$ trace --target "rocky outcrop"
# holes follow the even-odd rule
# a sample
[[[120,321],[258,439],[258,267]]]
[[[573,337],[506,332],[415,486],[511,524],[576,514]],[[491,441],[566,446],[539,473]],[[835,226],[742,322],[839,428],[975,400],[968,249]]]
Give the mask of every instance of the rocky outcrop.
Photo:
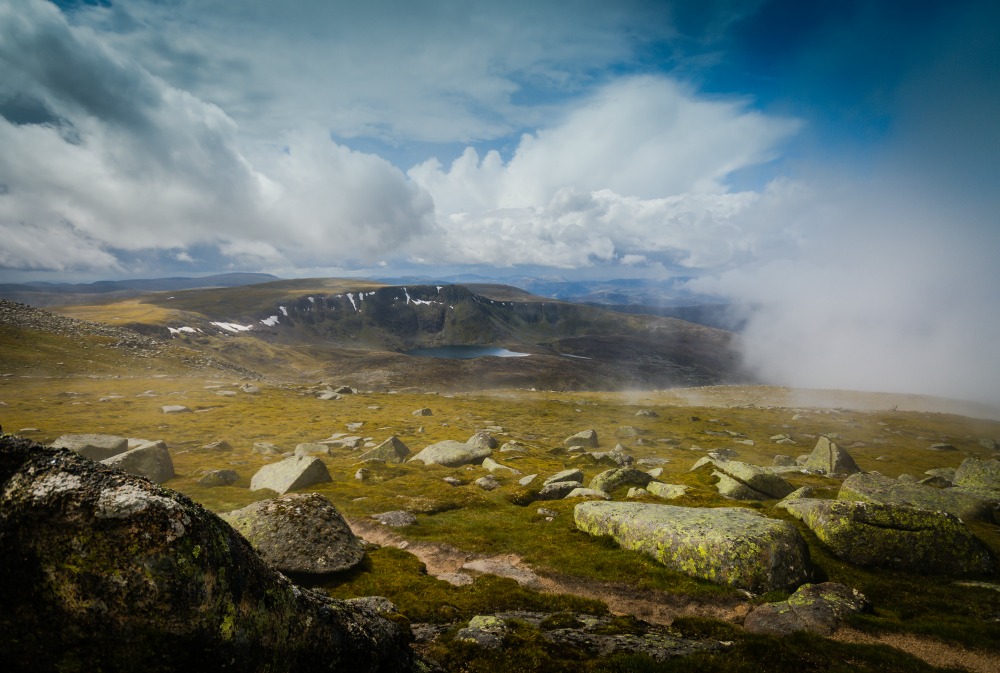
[[[55,448],[63,448],[68,449],[93,460],[100,461],[128,451],[128,440],[124,437],[102,434],[69,434],[58,437],[51,445]]]
[[[468,464],[478,464],[492,454],[492,449],[482,446],[473,446],[467,443],[451,440],[446,440],[428,446],[413,457],[410,462],[419,461],[427,465],[437,464],[449,467],[456,467]]]
[[[655,481],[651,481],[645,488],[650,494],[663,499],[675,499],[685,495],[689,487],[685,485],[667,484]]]
[[[744,627],[748,632],[778,635],[785,635],[799,631],[806,631],[826,636],[833,634],[839,627],[845,617],[870,610],[871,606],[863,594],[842,584],[828,582],[819,584],[804,584],[786,601],[762,604],[745,617]]]
[[[219,469],[206,472],[197,482],[197,486],[213,488],[233,485],[239,480],[239,476],[234,470],[228,469]]]
[[[941,489],[917,483],[896,480],[874,473],[863,474],[859,473],[847,478],[841,486],[838,496],[839,500],[853,500],[906,506],[935,511],[943,511],[965,520],[993,521],[996,502],[983,496],[953,489]]]
[[[248,540],[266,562],[282,572],[300,574],[322,574],[340,572],[357,566],[364,558],[365,553],[361,542],[354,534],[339,512],[327,498],[315,493],[287,495],[276,499],[260,501],[221,516]]]
[[[144,444],[136,448],[101,461],[103,464],[123,470],[131,474],[144,477],[156,483],[162,483],[171,479],[175,476],[173,463],[166,443],[161,440]]]
[[[624,548],[645,553],[670,568],[698,578],[759,593],[795,587],[807,579],[809,562],[807,547],[795,526],[788,522],[770,519],[746,508],[692,508],[654,504],[617,502],[586,502],[576,506],[574,512],[577,528],[593,535],[610,535]]]
[[[374,448],[360,455],[358,461],[365,462],[371,461],[389,463],[403,463],[411,453],[409,447],[397,437],[393,435]]]
[[[277,463],[263,466],[251,479],[250,490],[271,489],[281,496],[289,491],[310,487],[318,483],[324,483],[332,480],[325,464],[317,457],[294,456]]]
[[[341,670],[379,672],[415,670],[405,628],[364,607],[329,598],[325,593],[299,588],[261,560],[253,548],[224,521],[182,495],[63,450],[55,450],[12,437],[0,438],[0,553],[4,561],[4,581],[0,583],[0,645],[6,670],[77,670],[158,671],[205,670],[294,672]]]
[[[923,510],[908,506],[837,500],[806,499],[782,501],[779,505],[804,522],[836,556],[854,565],[895,569],[922,574],[963,574],[991,572],[993,560],[988,550],[957,517],[944,512]]]
[[[582,483],[584,476],[583,470],[573,468],[561,471],[545,479],[542,485],[547,485],[562,482],[577,482]]]
[[[1000,497],[1000,460],[994,459],[967,458],[956,471],[952,480],[957,487],[974,491],[980,491]]]
[[[827,474],[836,474],[849,475],[861,472],[860,468],[849,453],[825,436],[821,436],[818,440],[816,446],[803,465],[806,469],[815,470]]]

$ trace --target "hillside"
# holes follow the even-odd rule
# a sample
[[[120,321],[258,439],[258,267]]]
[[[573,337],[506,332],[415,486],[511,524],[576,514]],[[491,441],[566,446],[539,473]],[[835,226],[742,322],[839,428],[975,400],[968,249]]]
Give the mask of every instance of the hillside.
[[[599,308],[546,299],[503,285],[441,285],[389,286],[367,281],[327,279],[275,281],[242,287],[187,290],[88,306],[67,306],[57,310],[68,316],[126,326],[138,332],[198,350],[279,379],[309,379],[344,375],[369,388],[479,389],[493,387],[539,387],[565,389],[606,389],[671,387],[743,381],[733,334],[675,319],[642,315],[624,315]],[[410,349],[453,345],[495,346],[529,354],[523,358],[479,358],[464,361],[406,356]]]

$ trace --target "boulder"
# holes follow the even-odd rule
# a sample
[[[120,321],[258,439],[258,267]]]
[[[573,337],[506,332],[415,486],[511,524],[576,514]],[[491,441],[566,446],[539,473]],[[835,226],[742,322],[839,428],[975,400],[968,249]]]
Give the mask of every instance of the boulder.
[[[161,407],[162,414],[170,414],[191,413],[191,409],[185,406],[181,405],[166,405]]]
[[[273,464],[263,466],[251,479],[250,490],[270,489],[281,495],[293,490],[305,488],[316,484],[332,481],[329,472],[321,459],[314,457],[294,456]]]
[[[492,473],[497,473],[511,475],[518,475],[522,473],[518,470],[498,463],[491,458],[488,457],[483,460],[482,467]]]
[[[686,494],[689,486],[681,485],[667,484],[655,481],[652,481],[647,484],[646,489],[650,494],[663,499],[675,499],[681,497]]]
[[[209,472],[205,474],[196,482],[198,486],[207,487],[214,487],[229,486],[234,484],[238,481],[239,476],[234,470],[228,469],[217,469]]]
[[[622,486],[626,485],[644,487],[654,479],[645,472],[629,467],[622,467],[602,472],[595,476],[590,483],[589,488],[609,493]]]
[[[52,448],[65,448],[96,461],[100,461],[125,452],[128,448],[128,439],[124,437],[102,434],[69,434],[58,437],[52,444]]]
[[[491,475],[478,478],[474,482],[474,484],[484,490],[489,491],[495,490],[501,486],[500,481],[495,477]]]
[[[780,454],[774,456],[772,463],[773,467],[797,467],[798,465],[795,459],[789,456]]]
[[[1000,460],[994,459],[967,458],[956,471],[952,481],[956,486],[975,490],[994,491],[1000,496]]]
[[[827,582],[819,584],[806,584],[798,588],[787,601],[762,604],[746,616],[743,627],[747,632],[777,635],[786,635],[799,631],[806,631],[826,636],[833,634],[839,627],[845,617],[854,614],[870,611],[871,605],[859,591],[838,583]]]
[[[310,442],[305,443],[301,443],[296,446],[294,452],[294,456],[330,456],[330,447],[325,444]]]
[[[599,445],[596,431],[589,429],[577,433],[569,437],[564,440],[564,446],[568,447],[575,446],[581,446],[587,448],[597,448]]]
[[[372,461],[378,461],[386,463],[403,463],[410,454],[410,449],[397,437],[393,435],[374,448],[360,455],[358,459],[363,462]]]
[[[605,492],[601,490],[589,488],[578,487],[573,489],[564,497],[565,499],[578,498],[596,498],[604,500],[609,500],[610,496]]]
[[[835,555],[848,562],[859,566],[888,568],[923,574],[962,574],[991,572],[993,560],[988,550],[957,517],[942,511],[931,511],[900,505],[838,500],[805,499],[783,501],[779,505],[804,522]]]
[[[285,495],[280,498],[260,501],[221,516],[246,538],[266,562],[283,573],[322,574],[340,572],[357,566],[364,558],[365,553],[361,542],[353,533],[340,513],[328,499],[315,493]]]
[[[228,442],[224,440],[217,440],[219,441],[214,441],[202,446],[201,448],[206,450],[223,451],[230,451],[233,449],[232,445]]]
[[[300,588],[265,563],[246,540],[214,514],[180,494],[68,452],[51,449],[16,438],[0,438],[0,555],[5,579],[0,584],[0,645],[6,670],[198,671],[203,670],[298,672],[338,670],[380,672],[416,670],[406,628],[366,608],[330,598],[323,592]]]
[[[547,485],[562,482],[578,482],[582,483],[585,474],[579,469],[567,469],[549,477],[544,480],[543,485]]]
[[[412,416],[431,416],[433,413],[431,409],[426,407],[424,408],[418,409],[412,412]]]
[[[646,431],[640,428],[633,426],[621,426],[616,431],[616,437],[621,438],[625,438],[638,437],[647,433]]]
[[[280,455],[284,452],[278,446],[270,442],[254,442],[251,453],[258,455]]]
[[[241,386],[240,389],[243,393],[252,395],[256,395],[260,393],[260,389],[257,385],[246,383]]]
[[[818,440],[816,446],[803,465],[806,469],[815,470],[827,474],[843,474],[848,475],[862,472],[849,453],[825,436],[821,436]]]
[[[492,450],[497,448],[499,444],[488,432],[480,431],[471,436],[471,437],[465,442],[471,446],[479,448]]]
[[[517,441],[508,441],[501,446],[499,450],[502,453],[510,452],[527,453],[529,448]]]
[[[741,500],[767,500],[769,496],[756,491],[745,484],[733,478],[722,472],[717,471],[713,471],[712,475],[718,479],[716,487],[720,495],[728,499]]]
[[[692,508],[657,504],[614,502],[586,502],[576,506],[574,512],[577,528],[592,535],[610,535],[624,548],[645,553],[671,569],[719,584],[745,589],[757,593],[789,589],[806,581],[809,562],[808,549],[794,524],[769,518],[746,508]]]
[[[101,461],[105,465],[126,471],[135,475],[144,477],[155,483],[163,483],[175,476],[172,460],[166,443],[162,441],[155,441],[131,450]]]
[[[652,410],[639,410],[633,415],[636,417],[658,417],[658,413]]]
[[[570,482],[556,482],[542,486],[536,497],[539,500],[555,500],[564,498],[571,492],[576,489],[582,487],[582,482],[568,481]]]
[[[737,489],[741,492],[746,492],[748,497],[736,495],[731,497],[746,499],[758,499],[783,498],[795,489],[782,478],[763,468],[743,462],[726,460],[715,460],[714,464],[718,470],[737,482],[738,482],[751,490]],[[723,480],[727,486],[731,483],[727,480]]]
[[[480,464],[484,459],[492,454],[491,448],[472,446],[466,443],[452,440],[446,440],[428,446],[412,458],[410,462],[419,461],[427,465],[437,464],[449,467],[456,467],[468,464]]]
[[[623,466],[628,466],[633,464],[634,460],[633,456],[627,454],[617,450],[605,452],[592,452],[584,454],[592,458],[595,462],[602,463],[608,463]]]
[[[853,500],[907,506],[928,510],[947,512],[964,520],[992,521],[995,502],[980,496],[951,489],[940,489],[917,483],[903,482],[874,473],[867,474],[859,473],[847,478],[841,486],[838,496],[838,500]]]

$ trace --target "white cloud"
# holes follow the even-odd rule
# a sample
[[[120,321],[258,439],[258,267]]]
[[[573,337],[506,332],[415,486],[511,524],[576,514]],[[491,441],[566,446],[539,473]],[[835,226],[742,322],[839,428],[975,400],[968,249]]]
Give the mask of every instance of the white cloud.
[[[742,102],[705,100],[665,78],[641,77],[614,82],[566,114],[561,123],[523,137],[511,160],[505,163],[495,150],[481,157],[470,147],[446,170],[434,159],[413,167],[407,174],[433,196],[446,249],[441,260],[505,265],[534,264],[573,267],[612,262],[630,254],[689,267],[724,267],[754,252],[755,247],[772,236],[776,225],[753,213],[795,193],[794,185],[777,182],[764,192],[728,192],[724,181],[734,171],[768,160],[777,144],[799,128],[795,120],[771,118],[747,110]]]

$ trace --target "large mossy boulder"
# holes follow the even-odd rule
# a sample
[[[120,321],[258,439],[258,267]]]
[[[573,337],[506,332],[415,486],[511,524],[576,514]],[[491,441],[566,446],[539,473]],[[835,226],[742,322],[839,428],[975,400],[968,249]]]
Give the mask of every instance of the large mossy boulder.
[[[321,592],[300,588],[265,563],[246,540],[214,514],[180,494],[66,451],[47,448],[18,438],[4,437],[0,439],[0,552],[4,575],[0,585],[0,645],[5,671],[164,671],[205,670],[290,672],[329,671],[397,672],[415,670],[407,629],[362,606],[332,599]]]
[[[103,434],[67,434],[59,437],[51,444],[55,448],[61,448],[68,449],[93,460],[100,461],[125,452],[129,447],[127,438],[119,436]]]
[[[918,483],[901,481],[873,473],[860,473],[848,477],[842,484],[838,495],[838,499],[908,506],[933,511],[943,511],[965,520],[993,521],[996,501],[982,495],[951,489],[941,489]]]
[[[854,565],[902,570],[926,575],[941,574],[949,575],[986,573],[992,570],[994,562],[988,550],[957,517],[942,511],[932,511],[900,505],[838,500],[803,499],[782,501],[779,505],[804,522],[836,556]]]
[[[331,482],[331,478],[328,469],[320,458],[306,456],[294,456],[273,464],[263,466],[251,479],[250,491],[266,489],[274,490],[278,495],[283,495],[289,491],[305,488],[320,483]]]
[[[746,508],[695,508],[643,503],[591,501],[577,505],[573,511],[578,529],[593,535],[609,535],[624,548],[645,553],[670,568],[694,577],[759,593],[796,587],[808,579],[809,557],[805,543],[794,524],[769,518]]]
[[[301,574],[326,574],[344,571],[355,567],[364,559],[365,553],[361,542],[353,533],[341,514],[327,498],[315,493],[285,495],[276,499],[260,501],[221,516],[249,541],[267,563],[284,573]]]
[[[1000,496],[1000,460],[994,459],[967,458],[956,471],[952,480],[956,486],[965,489],[969,489],[974,492],[983,492]]]
[[[851,475],[862,471],[849,453],[825,436],[821,436],[812,452],[805,461],[803,467],[827,474]]]
[[[175,477],[173,462],[166,443],[162,441],[155,441],[146,443],[133,449],[101,461],[103,464],[123,470],[131,474],[144,477],[156,483],[162,483]]]
[[[480,464],[484,459],[492,454],[492,449],[482,445],[471,445],[467,443],[453,440],[446,440],[428,446],[414,456],[409,462],[419,461],[427,465],[437,464],[449,467],[457,467],[469,464]]]
[[[574,434],[566,438],[563,443],[565,447],[579,446],[587,448],[598,448],[599,444],[596,431],[592,429],[588,429]]]

